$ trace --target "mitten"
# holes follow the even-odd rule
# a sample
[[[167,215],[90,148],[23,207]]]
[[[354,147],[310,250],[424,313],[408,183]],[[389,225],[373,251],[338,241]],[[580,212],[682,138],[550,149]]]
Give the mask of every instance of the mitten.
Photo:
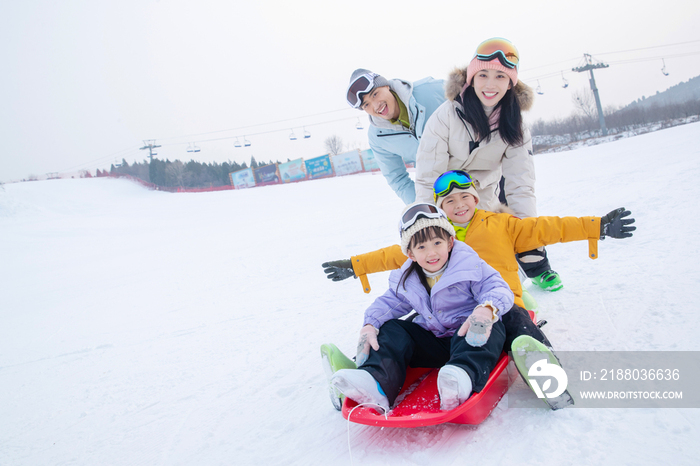
[[[459,336],[466,336],[466,340],[468,344],[475,347],[479,347],[484,345],[488,339],[490,335],[493,323],[498,320],[491,308],[482,305],[477,306],[458,331]]]
[[[610,236],[616,238],[624,238],[634,236],[629,232],[636,230],[636,226],[628,226],[636,221],[632,218],[625,219],[632,213],[623,207],[621,207],[610,212],[601,218],[600,227],[600,239],[604,239],[605,236]]]
[[[324,271],[327,275],[327,278],[333,281],[341,281],[348,278],[353,277],[357,278],[352,267],[352,262],[348,259],[349,260],[341,260],[326,262],[322,264]]]
[[[369,324],[367,324],[361,329],[360,336],[357,347],[357,351],[355,361],[358,367],[362,365],[369,358],[370,347],[376,351],[379,349],[377,337],[379,330]]]

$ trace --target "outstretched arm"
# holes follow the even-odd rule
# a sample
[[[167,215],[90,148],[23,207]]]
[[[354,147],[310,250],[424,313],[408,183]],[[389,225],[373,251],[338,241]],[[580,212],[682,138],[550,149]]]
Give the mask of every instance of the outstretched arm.
[[[334,281],[340,281],[352,276],[360,278],[365,293],[369,293],[371,289],[367,278],[367,274],[396,269],[400,268],[408,258],[402,253],[399,245],[389,246],[369,253],[353,256],[348,260],[343,260],[324,262],[322,266],[328,278]]]

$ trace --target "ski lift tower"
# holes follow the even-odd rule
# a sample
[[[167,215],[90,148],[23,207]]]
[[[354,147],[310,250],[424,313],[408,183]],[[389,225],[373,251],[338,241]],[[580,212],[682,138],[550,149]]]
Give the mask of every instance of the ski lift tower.
[[[593,72],[594,69],[610,67],[602,62],[594,63],[590,54],[584,54],[584,65],[576,68],[573,68],[572,71],[577,72],[581,72],[590,71],[590,83],[594,96],[597,108],[601,130],[603,135],[608,135],[601,103]]]
[[[141,150],[149,149],[149,153],[150,163],[154,162],[153,161],[153,156],[158,154],[153,152],[153,149],[157,148],[162,146],[155,144],[155,140],[144,140],[144,147],[140,148],[140,150]]]

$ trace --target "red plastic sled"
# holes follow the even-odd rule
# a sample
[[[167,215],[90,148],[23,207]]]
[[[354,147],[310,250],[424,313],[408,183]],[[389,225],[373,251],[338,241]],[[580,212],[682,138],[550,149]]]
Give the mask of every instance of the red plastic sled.
[[[346,397],[342,407],[342,414],[344,418],[359,424],[387,427],[402,427],[406,428],[451,423],[477,425],[485,420],[508,390],[509,382],[506,369],[509,361],[507,353],[503,353],[481,392],[475,393],[461,405],[451,411],[441,411],[437,385],[438,368],[408,368],[406,380],[394,406],[386,416],[373,407],[369,406],[357,407],[358,403]],[[531,317],[534,322],[534,311],[528,311]]]

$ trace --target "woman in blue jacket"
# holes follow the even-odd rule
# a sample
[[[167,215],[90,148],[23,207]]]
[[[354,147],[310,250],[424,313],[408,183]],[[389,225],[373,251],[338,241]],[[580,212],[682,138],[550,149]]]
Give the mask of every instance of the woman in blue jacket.
[[[405,380],[407,367],[441,367],[438,376],[438,390],[443,411],[454,409],[466,400],[473,391],[481,392],[500,356],[505,338],[505,331],[500,317],[512,308],[514,300],[513,293],[497,271],[487,264],[466,244],[454,241],[455,232],[443,211],[431,204],[412,204],[405,209],[400,221],[401,249],[411,259],[389,276],[390,289],[366,310],[356,358],[358,369],[340,369],[330,379],[331,387],[357,402],[375,404],[387,411],[395,401]],[[414,311],[418,314],[412,321],[398,319]]]
[[[415,163],[416,155],[426,122],[430,116],[445,100],[443,81],[428,77],[412,83],[397,79],[388,80],[377,74],[365,69],[357,69],[352,74],[347,93],[347,101],[354,108],[365,111],[369,115],[370,125],[368,132],[369,142],[382,173],[391,187],[407,205],[415,201],[415,189],[413,180],[409,177],[406,167],[406,163]]]

